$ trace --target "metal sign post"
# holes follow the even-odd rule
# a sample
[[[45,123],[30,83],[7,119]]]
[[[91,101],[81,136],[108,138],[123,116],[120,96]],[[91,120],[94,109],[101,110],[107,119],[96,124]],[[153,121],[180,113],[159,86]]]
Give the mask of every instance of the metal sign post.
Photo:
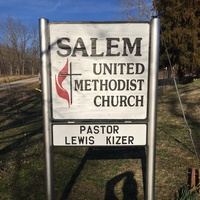
[[[45,150],[46,178],[46,191],[47,199],[49,200],[53,200],[54,198],[53,175],[53,151],[52,132],[51,121],[50,92],[50,80],[49,78],[50,74],[49,55],[49,51],[48,30],[48,20],[44,19],[40,19],[39,24],[40,22],[40,44],[41,56],[40,54],[41,60],[41,72],[42,84],[43,104],[43,116],[44,136]]]
[[[146,180],[147,178],[146,185],[146,200],[154,200],[155,198],[155,166],[156,134],[156,126],[157,98],[158,76],[158,68],[159,54],[160,26],[160,22],[159,18],[153,18],[151,24],[151,41],[150,62],[150,76],[149,97],[149,110],[148,124],[147,155],[147,169]]]

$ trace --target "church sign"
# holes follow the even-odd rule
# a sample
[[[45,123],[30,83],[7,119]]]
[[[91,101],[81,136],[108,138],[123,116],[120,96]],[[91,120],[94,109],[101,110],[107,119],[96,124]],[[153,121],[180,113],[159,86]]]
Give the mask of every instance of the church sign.
[[[46,191],[48,200],[54,200],[53,165],[53,147],[59,146],[146,146],[146,164],[147,168],[146,173],[146,180],[145,199],[150,200],[155,199],[155,147],[157,99],[158,73],[160,21],[156,16],[152,16],[151,22],[115,22],[83,22],[79,23],[61,22],[50,22],[45,19],[40,19],[40,39],[41,61],[42,87],[45,153],[46,175]]]
[[[49,25],[50,41],[50,54],[52,97],[52,115],[54,120],[143,120],[147,118],[148,90],[149,54],[150,30],[150,23],[52,23]]]

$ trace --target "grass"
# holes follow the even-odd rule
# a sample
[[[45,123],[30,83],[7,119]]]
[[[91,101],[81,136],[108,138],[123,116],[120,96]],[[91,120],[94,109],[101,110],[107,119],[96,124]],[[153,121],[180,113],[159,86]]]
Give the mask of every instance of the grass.
[[[14,76],[0,76],[0,83],[7,83],[11,82],[25,79],[34,77],[34,75],[14,75],[16,76],[12,75]]]
[[[16,90],[0,92],[0,110],[1,108],[0,120],[0,199],[5,200],[19,200],[23,199],[36,200],[41,200],[45,199],[45,176],[42,114],[41,97],[39,92],[33,89],[38,85],[30,85]],[[137,148],[98,148],[74,147],[54,147],[54,171],[55,199],[66,199],[64,196],[71,200],[81,200],[85,199],[89,200],[116,199],[131,199],[144,200],[144,195],[143,174],[145,166],[145,149],[141,147]],[[187,184],[188,175],[186,170],[191,167],[200,168],[198,157],[195,155],[193,146],[183,119],[179,103],[174,86],[163,86],[159,88],[157,123],[157,129],[156,184],[155,186],[156,200],[173,200],[181,187]],[[192,83],[184,85],[179,85],[179,89],[183,105],[190,128],[191,128],[196,150],[200,155],[200,137],[199,133],[200,123],[200,111],[199,107],[200,95],[200,80],[196,80]]]
[[[197,193],[198,188],[189,189],[188,187],[182,187],[176,195],[176,200],[198,200],[198,191]]]

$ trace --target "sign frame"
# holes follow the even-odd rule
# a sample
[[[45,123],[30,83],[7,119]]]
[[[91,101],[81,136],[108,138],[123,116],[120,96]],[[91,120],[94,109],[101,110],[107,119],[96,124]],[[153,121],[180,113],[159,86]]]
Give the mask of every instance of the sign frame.
[[[156,123],[157,101],[157,95],[158,73],[159,47],[160,27],[160,21],[158,17],[153,17],[151,21],[150,29],[150,42],[151,50],[150,52],[149,83],[151,83],[149,89],[148,110],[147,127],[148,131],[147,138],[147,146],[146,144],[147,152],[147,162],[146,179],[146,183],[145,200],[154,200],[155,194],[155,170],[156,132]],[[49,77],[51,76],[50,65],[49,42],[49,20],[42,18],[39,20],[40,30],[40,50],[42,82],[43,108],[43,114],[44,132],[45,154],[46,176],[46,194],[48,200],[54,200],[54,193],[53,170],[53,150],[52,125],[56,121],[52,119],[51,98],[50,92],[51,90],[50,84],[51,82]],[[137,120],[134,122],[137,123]]]
[[[52,50],[49,51],[50,55],[51,87],[52,117],[54,121],[72,121],[76,122],[81,121],[102,121],[106,122],[117,121],[142,121],[147,120],[148,116],[149,73],[149,66],[150,54],[149,50],[150,38],[150,22],[93,22],[77,22],[73,23],[67,22],[68,23],[60,22],[52,22],[48,25],[50,34],[54,34],[58,32],[62,35],[58,37],[57,35],[49,36],[49,42]],[[133,50],[142,48],[142,55],[138,56],[134,56],[133,52],[128,56],[124,56],[96,57],[86,57],[78,55],[74,57],[62,57],[57,55],[60,50],[62,54],[67,51],[61,51],[63,49],[56,48],[56,40],[64,38],[66,28],[63,28],[61,33],[61,27],[69,27],[70,31],[67,31],[68,34],[73,33],[73,29],[80,28],[87,28],[87,31],[82,31],[88,33],[81,35],[79,32],[79,39],[84,38],[79,44],[87,46],[88,39],[98,33],[99,28],[102,32],[105,29],[106,34],[108,34],[108,30],[111,25],[116,31],[123,25],[127,28],[131,30],[135,27],[140,27],[141,30],[138,30],[135,34],[131,31],[128,36],[123,30],[121,34],[117,33],[119,38],[113,38],[110,35],[102,37],[98,40],[102,40],[106,37],[111,37],[109,39],[116,43],[113,47],[114,51],[116,46],[122,49],[126,47],[119,44],[119,42],[113,39],[124,39],[123,37],[127,36],[131,37],[135,39],[141,37],[144,42],[142,40],[142,47],[139,48],[133,43],[132,52]],[[130,95],[131,104],[133,104],[134,100],[138,102],[142,100],[145,104],[143,106],[121,107],[113,107],[111,110],[111,107],[99,107],[93,108],[89,105],[92,103],[91,98],[88,100],[85,95],[76,97],[82,100],[84,96],[86,102],[90,102],[90,104],[86,105],[84,110],[84,106],[77,107],[79,104],[76,105],[77,108],[73,107],[73,105],[67,109],[66,102],[67,97],[58,97],[63,95],[55,94],[59,84],[60,90],[72,91],[70,88],[66,89],[68,84],[67,85],[66,79],[71,79],[71,74],[76,75],[76,77],[84,77],[80,80],[74,80],[77,81],[84,81],[85,76],[84,76],[84,72],[94,77],[92,81],[110,81],[107,83],[113,82],[117,79],[125,84],[125,79],[130,82],[126,84],[134,84],[133,81],[139,81],[137,84],[137,88],[131,90],[127,92],[125,89],[121,91],[103,91],[105,92],[99,91],[87,91],[87,96],[94,95],[99,93],[105,96],[104,97],[113,97],[114,101],[116,96],[120,98]],[[125,64],[130,65],[130,70],[133,70],[133,64],[138,65],[138,74],[139,72],[139,67],[145,67],[143,74],[115,75],[113,80],[113,74],[107,74],[105,79],[105,74],[99,76],[92,74],[92,64],[97,63],[100,65],[100,60],[105,60],[106,63],[113,64]],[[60,71],[64,72],[66,67],[68,76],[64,81],[64,79],[67,75],[61,78],[60,82],[56,79],[59,79],[59,74],[65,74]],[[89,60],[83,68],[81,72],[79,68],[79,63],[85,63],[86,60]],[[79,90],[78,92],[72,92],[76,95],[84,92]],[[72,40],[73,38],[71,35],[68,40],[73,44]],[[122,61],[113,63],[116,58]],[[94,33],[87,35],[90,30],[94,31]],[[111,96],[107,96],[108,92],[114,94]],[[74,67],[76,71],[73,73],[71,72]],[[139,34],[144,34],[146,38],[144,38]],[[77,43],[78,40],[74,39],[74,43]],[[77,46],[77,54],[79,53],[79,49]],[[56,85],[55,87],[55,82],[59,82],[60,83]],[[95,87],[91,82],[91,87]],[[70,95],[71,96],[68,91],[68,99]],[[98,98],[98,104],[101,99]],[[66,111],[62,110],[64,106]],[[144,33],[148,33],[147,37]],[[128,46],[124,41],[124,45]],[[71,63],[70,58],[73,59]],[[68,48],[72,48],[69,45]],[[103,97],[98,95],[97,97]],[[126,116],[122,116],[123,113]],[[71,25],[73,28],[70,29]],[[96,40],[96,45],[98,45]],[[104,48],[100,46],[99,48]],[[65,59],[67,60],[65,64]],[[64,102],[66,104],[63,106]],[[59,109],[61,111],[59,114]],[[139,44],[141,45],[141,41]],[[131,46],[132,44],[128,44]],[[127,55],[128,49],[126,53]],[[132,61],[133,63],[129,63]]]

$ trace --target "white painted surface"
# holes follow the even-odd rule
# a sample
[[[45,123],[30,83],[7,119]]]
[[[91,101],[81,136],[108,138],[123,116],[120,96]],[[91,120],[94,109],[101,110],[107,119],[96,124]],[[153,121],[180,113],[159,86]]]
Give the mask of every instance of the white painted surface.
[[[129,23],[81,24],[58,24],[54,23],[50,25],[50,47],[51,69],[52,103],[53,119],[65,119],[69,120],[76,119],[124,119],[145,119],[147,115],[148,87],[149,55],[149,23]],[[65,66],[68,61],[68,74],[62,82],[62,90],[67,90],[69,97],[69,102],[59,96],[56,90],[56,78],[58,81],[58,75],[61,70]],[[142,38],[141,43],[141,56],[135,56],[136,48],[131,52],[126,48],[127,56],[122,56],[124,49],[123,38],[129,38],[132,46],[136,38]],[[117,68],[111,68],[112,72],[108,74],[108,71],[97,74],[94,73],[94,66],[96,66],[96,73],[100,64],[105,63],[112,66],[117,65]],[[68,38],[70,41],[63,40],[62,44],[70,46],[71,52],[70,56],[62,56],[58,55],[58,51],[63,55],[67,54],[67,50],[58,48],[57,40],[61,38]],[[107,56],[107,42],[106,38],[118,38],[111,41],[112,45],[111,50],[112,55],[120,54],[117,56]],[[102,56],[92,56],[91,38],[97,38],[95,53]],[[79,44],[76,42],[81,38],[88,56],[84,56]],[[137,64],[140,72],[144,67],[144,71],[140,74],[135,69]],[[73,54],[76,56],[71,56],[76,45],[77,51]],[[71,66],[71,73],[77,75],[72,75],[70,81],[70,64]],[[114,100],[114,106],[111,104]]]
[[[68,125],[53,125],[53,142],[54,146],[127,146],[146,145],[146,138],[147,128],[146,124],[92,124],[88,125],[80,124],[82,125],[73,124]]]

